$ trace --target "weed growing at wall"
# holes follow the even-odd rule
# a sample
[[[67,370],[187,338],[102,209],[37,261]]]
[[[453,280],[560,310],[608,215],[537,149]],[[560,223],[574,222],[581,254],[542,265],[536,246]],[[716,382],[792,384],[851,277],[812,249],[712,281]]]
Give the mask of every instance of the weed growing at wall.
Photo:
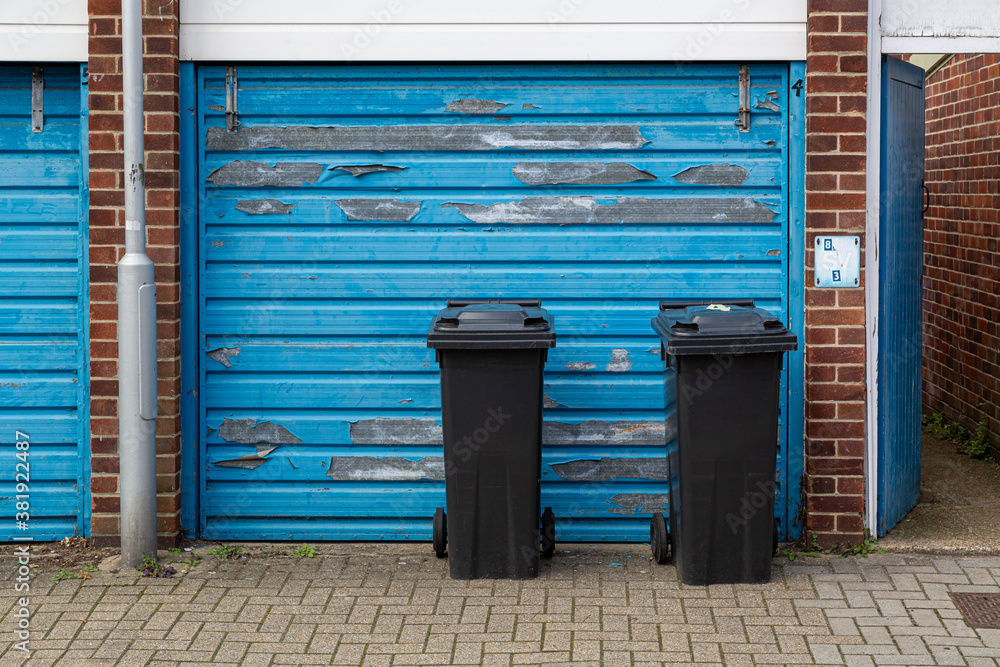
[[[975,429],[971,430],[958,421],[948,419],[942,413],[925,414],[922,418],[923,426],[934,436],[940,439],[954,442],[958,447],[959,451],[973,458],[987,458],[990,445],[988,419],[985,415],[976,425]],[[986,403],[980,403],[979,407],[984,408]]]
[[[826,555],[835,555],[844,558],[851,556],[866,558],[870,553],[885,553],[885,548],[877,546],[877,541],[871,534],[866,528],[860,545],[849,542],[845,543],[837,542],[831,547],[824,549],[819,545],[816,533],[812,534],[812,541],[811,545],[799,547],[793,546],[779,550],[776,555],[786,557],[791,561],[809,558],[819,558]]]

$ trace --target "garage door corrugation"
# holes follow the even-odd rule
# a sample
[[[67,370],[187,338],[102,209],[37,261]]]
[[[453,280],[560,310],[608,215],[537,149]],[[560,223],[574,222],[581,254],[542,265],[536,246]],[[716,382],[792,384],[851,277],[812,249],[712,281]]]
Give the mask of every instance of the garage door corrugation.
[[[86,363],[86,261],[83,255],[86,240],[85,131],[86,97],[79,66],[44,66],[43,132],[31,131],[31,66],[0,66],[0,449],[5,475],[0,481],[0,496],[8,519],[0,524],[0,539],[31,537],[38,541],[85,533],[88,528],[85,486],[89,427],[86,409],[89,385]],[[28,530],[18,529],[15,519],[15,494],[15,464],[15,434],[17,430],[28,435]]]
[[[664,385],[658,342],[648,325],[660,299],[752,297],[784,319],[787,311],[787,65],[753,65],[751,71],[753,109],[749,133],[737,130],[738,65],[566,66],[433,66],[381,67],[251,66],[237,68],[239,131],[226,132],[225,67],[200,67],[198,79],[200,276],[201,535],[227,539],[429,539],[433,509],[444,504],[437,366],[424,341],[430,319],[448,297],[539,297],[556,320],[559,338],[546,367],[542,503],[556,512],[558,540],[647,540],[648,518],[666,499],[665,443],[674,431],[663,419]]]

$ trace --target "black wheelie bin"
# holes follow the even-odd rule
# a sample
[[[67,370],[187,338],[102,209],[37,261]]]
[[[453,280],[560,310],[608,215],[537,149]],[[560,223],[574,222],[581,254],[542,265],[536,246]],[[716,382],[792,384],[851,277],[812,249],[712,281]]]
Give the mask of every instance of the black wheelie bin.
[[[774,502],[779,413],[779,388],[784,352],[797,349],[797,339],[775,316],[747,301],[660,302],[660,313],[650,322],[661,339],[661,355],[671,373],[665,374],[666,397],[675,396],[677,433],[677,445],[668,449],[670,484],[669,524],[661,514],[654,515],[651,527],[651,545],[657,562],[665,562],[670,551],[682,583],[697,585],[764,582],[771,579],[771,561],[777,542]]]
[[[543,371],[548,349],[556,345],[554,321],[538,300],[449,300],[446,308],[433,318],[426,344],[435,350],[440,369],[442,416],[447,511],[439,507],[434,518],[434,550],[440,558],[447,554],[452,579],[498,578],[523,579],[538,576],[541,519],[543,556],[551,556],[554,546],[554,516],[549,509],[540,517],[541,434],[543,395]]]

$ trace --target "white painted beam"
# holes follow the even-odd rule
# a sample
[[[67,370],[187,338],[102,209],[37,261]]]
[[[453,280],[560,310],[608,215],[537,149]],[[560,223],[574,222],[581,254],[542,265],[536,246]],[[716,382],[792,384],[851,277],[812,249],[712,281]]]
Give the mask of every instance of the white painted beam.
[[[75,26],[65,25],[28,26],[22,25],[0,24],[0,62],[86,62],[88,58],[88,38],[86,25]]]
[[[0,62],[85,62],[88,58],[87,31],[87,0],[0,0]]]
[[[657,24],[653,23],[613,24],[469,24],[459,25],[369,24],[365,26],[340,24],[290,24],[280,25],[246,24],[184,24],[180,27],[180,59],[190,61],[299,61],[308,60],[338,62],[445,61],[660,61],[694,60],[705,61],[804,61],[806,52],[805,24],[789,23],[744,24]]]
[[[865,526],[873,536],[877,535],[878,471],[878,362],[879,249],[881,127],[881,70],[882,48],[879,26],[883,0],[869,0],[868,29],[868,69],[866,131],[866,211],[865,278],[866,354],[866,433],[865,472]]]
[[[196,24],[315,24],[365,24],[384,19],[386,14],[391,15],[393,23],[436,25],[588,23],[593,24],[638,23],[670,24],[731,23],[805,23],[807,19],[806,3],[799,0],[700,0],[696,2],[665,2],[661,0],[617,0],[613,2],[585,0],[553,0],[549,2],[534,0],[506,0],[502,2],[471,2],[467,0],[424,0],[417,2],[398,0],[354,0],[350,2],[332,2],[328,0],[288,0],[284,2],[269,0],[180,0],[181,22]]]
[[[957,37],[935,36],[884,36],[882,40],[882,53],[893,54],[954,53],[1000,53],[1000,37],[990,37],[968,36]]]

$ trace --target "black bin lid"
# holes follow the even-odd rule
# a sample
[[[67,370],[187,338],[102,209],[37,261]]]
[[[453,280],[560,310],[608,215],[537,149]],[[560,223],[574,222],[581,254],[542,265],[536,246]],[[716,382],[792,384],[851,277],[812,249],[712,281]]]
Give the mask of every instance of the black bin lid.
[[[462,300],[448,300],[448,307],[440,311],[433,319],[427,338],[427,347],[435,349],[518,349],[551,348],[555,346],[554,318],[544,309],[540,307],[540,300]]]
[[[651,320],[652,327],[660,336],[666,353],[672,355],[729,354],[773,353],[797,350],[797,338],[783,324],[780,320],[764,309],[756,308],[751,300],[747,301],[695,302],[661,302],[661,312]]]

